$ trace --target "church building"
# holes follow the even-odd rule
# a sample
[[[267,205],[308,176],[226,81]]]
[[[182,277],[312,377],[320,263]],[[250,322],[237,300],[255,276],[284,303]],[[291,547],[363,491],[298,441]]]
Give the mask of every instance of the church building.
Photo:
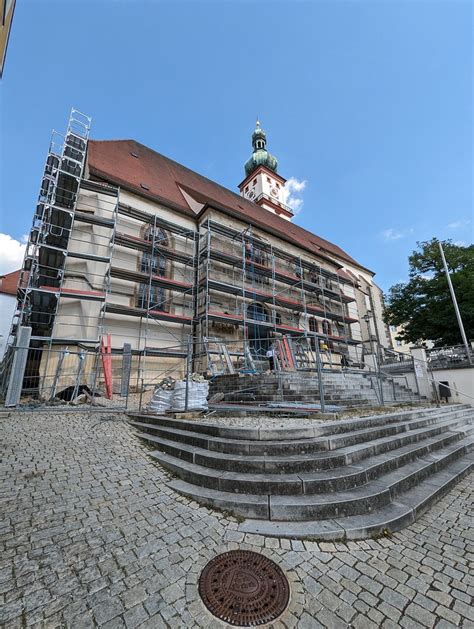
[[[285,179],[278,171],[277,159],[267,150],[267,136],[258,121],[252,136],[252,153],[244,166],[245,176],[236,193],[133,140],[89,140],[90,119],[73,110],[66,134],[57,145],[51,144],[19,285],[19,299],[9,342],[13,345],[20,326],[30,328],[27,387],[44,392],[71,384],[58,366],[60,361],[71,360],[71,353],[84,354],[80,377],[92,377],[100,384],[103,377],[97,367],[97,348],[107,347],[119,372],[124,350],[131,355],[131,387],[156,380],[160,374],[182,372],[186,361],[191,360],[193,370],[207,375],[219,372],[219,360],[231,370],[256,369],[270,347],[285,347],[281,368],[292,352],[311,365],[310,353],[320,352],[328,366],[337,367],[344,361],[360,367],[376,345],[391,347],[390,336],[382,319],[382,293],[374,282],[374,273],[337,245],[296,225],[292,209],[286,205]],[[77,377],[75,366],[71,366],[69,381]]]

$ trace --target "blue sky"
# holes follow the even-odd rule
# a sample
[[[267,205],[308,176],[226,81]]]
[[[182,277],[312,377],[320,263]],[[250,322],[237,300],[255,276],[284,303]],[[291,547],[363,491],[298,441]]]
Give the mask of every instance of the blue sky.
[[[278,157],[280,174],[307,183],[297,196],[303,203],[295,222],[343,247],[361,263],[376,271],[379,284],[384,288],[407,278],[407,257],[417,241],[437,237],[472,243],[473,169],[472,81],[473,5],[470,1],[290,1],[143,2],[137,1],[17,1],[1,92],[2,122],[1,231],[19,241],[29,229],[51,130],[63,130],[72,105],[93,117],[93,138],[133,138],[234,190],[243,177],[243,163],[251,153],[250,138],[257,113],[268,136],[268,149]],[[3,266],[13,265],[20,246],[4,236],[0,243]]]

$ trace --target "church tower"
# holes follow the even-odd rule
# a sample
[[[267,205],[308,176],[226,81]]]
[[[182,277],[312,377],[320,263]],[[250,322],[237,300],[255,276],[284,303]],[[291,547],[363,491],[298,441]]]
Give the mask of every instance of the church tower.
[[[252,141],[253,153],[244,165],[246,177],[239,186],[240,192],[242,196],[256,203],[267,210],[288,220],[292,220],[293,214],[292,209],[284,204],[284,189],[286,180],[277,173],[278,160],[266,150],[266,134],[260,126],[260,122],[257,120],[255,129],[252,135]]]

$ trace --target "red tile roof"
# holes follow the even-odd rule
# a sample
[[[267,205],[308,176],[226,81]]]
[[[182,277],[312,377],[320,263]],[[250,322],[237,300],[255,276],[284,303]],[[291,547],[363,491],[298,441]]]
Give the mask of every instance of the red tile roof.
[[[181,188],[199,202],[222,210],[238,218],[277,235],[281,238],[317,255],[328,255],[367,270],[338,246],[276,215],[220,185],[139,143],[133,140],[114,140],[104,141],[90,140],[88,146],[88,165],[90,174],[118,185],[142,196],[162,202],[189,216],[196,217],[196,213],[190,209],[180,189]]]
[[[0,276],[0,293],[4,294],[8,294],[16,296],[17,292],[17,287],[20,277],[21,269],[13,272]]]

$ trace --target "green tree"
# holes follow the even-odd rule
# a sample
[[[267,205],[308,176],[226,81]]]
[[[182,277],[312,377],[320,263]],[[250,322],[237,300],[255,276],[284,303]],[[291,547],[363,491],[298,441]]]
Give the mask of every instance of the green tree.
[[[429,241],[417,242],[417,248],[409,258],[409,282],[392,285],[387,296],[384,317],[386,323],[395,326],[402,326],[403,330],[396,338],[412,343],[420,343],[426,340],[432,340],[437,345],[454,345],[462,343],[462,341],[443,266],[437,238]],[[474,245],[464,246],[455,245],[450,241],[443,241],[443,248],[462,318],[467,338],[474,339]]]

